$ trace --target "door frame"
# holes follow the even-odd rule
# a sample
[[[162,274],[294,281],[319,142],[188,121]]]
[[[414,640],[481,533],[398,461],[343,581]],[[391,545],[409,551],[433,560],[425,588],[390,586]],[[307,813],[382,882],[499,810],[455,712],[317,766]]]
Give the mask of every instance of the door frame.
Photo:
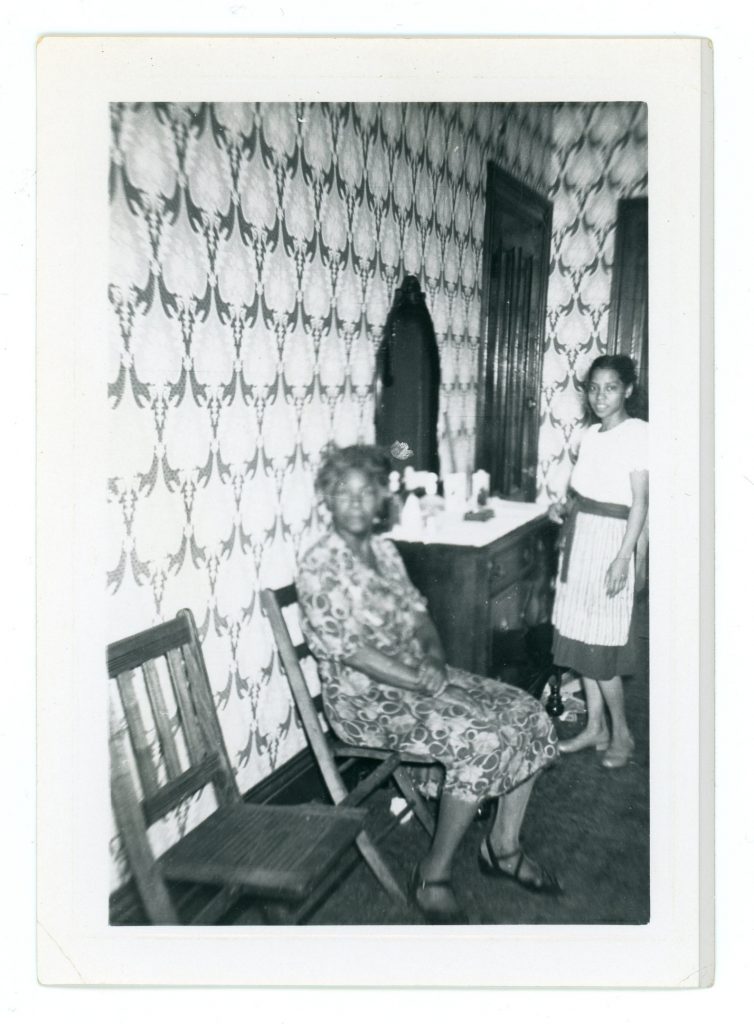
[[[648,324],[649,290],[648,196],[618,199],[608,325],[607,352],[611,354],[624,353],[633,359],[637,369],[638,394],[635,398],[634,414],[643,419],[648,419],[649,375],[648,371],[649,351]],[[641,302],[641,318],[637,317],[634,305],[638,296]],[[635,330],[640,318],[641,330]]]
[[[522,220],[542,229],[542,240],[539,261],[544,277],[539,304],[531,323],[529,344],[533,359],[531,374],[536,378],[536,406],[537,428],[534,439],[529,441],[522,460],[534,468],[526,498],[533,501],[536,496],[536,475],[538,463],[539,425],[543,356],[545,347],[547,299],[550,271],[553,205],[551,201],[503,169],[493,161],[488,161],[484,237],[477,400],[476,439],[476,465],[480,466],[485,453],[484,437],[482,427],[489,413],[485,382],[490,369],[489,318],[489,302],[492,250],[490,243],[495,209],[503,205]],[[535,339],[531,338],[531,331],[535,331]],[[532,346],[533,339],[539,343]]]

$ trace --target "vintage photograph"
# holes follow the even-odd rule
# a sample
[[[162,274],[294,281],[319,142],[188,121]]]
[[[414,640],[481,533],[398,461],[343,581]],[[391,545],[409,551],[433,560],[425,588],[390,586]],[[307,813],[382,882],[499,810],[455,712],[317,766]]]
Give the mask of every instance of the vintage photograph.
[[[109,101],[107,197],[107,379],[101,381],[106,451],[106,577],[100,581],[107,635],[110,783],[108,922],[117,928],[152,925],[615,925],[645,927],[650,923],[649,506],[649,106],[640,99],[555,102],[147,102]]]

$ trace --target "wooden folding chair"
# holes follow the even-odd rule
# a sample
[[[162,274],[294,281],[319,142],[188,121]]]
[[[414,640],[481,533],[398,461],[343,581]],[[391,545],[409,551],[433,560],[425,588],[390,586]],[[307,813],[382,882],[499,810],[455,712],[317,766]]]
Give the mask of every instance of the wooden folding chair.
[[[190,923],[210,923],[219,919],[243,892],[259,898],[266,907],[279,910],[281,904],[296,904],[292,919],[300,921],[327,889],[333,867],[365,827],[365,810],[311,804],[295,806],[254,805],[242,802],[219,725],[196,627],[190,611],[183,610],[172,620],[110,645],[107,649],[108,676],[117,683],[111,694],[111,776],[114,813],[134,879],[151,924],[185,924],[186,910],[197,910]],[[214,791],[217,808],[160,856],[155,856],[146,830],[210,784]],[[180,905],[174,894],[182,892]]]
[[[356,840],[356,846],[366,862],[386,891],[399,901],[406,903],[405,890],[400,886],[377,845],[390,832],[412,811],[430,836],[434,833],[434,818],[426,802],[417,790],[406,766],[410,764],[430,765],[437,763],[430,758],[381,749],[343,744],[322,727],[322,695],[312,696],[301,666],[302,659],[313,656],[305,642],[294,644],[282,610],[299,605],[295,584],[274,590],[266,589],[261,592],[262,607],[270,622],[282,665],[288,680],[297,710],[310,747],[330,796],[337,806],[358,806],[388,779],[393,782],[406,801],[406,806],[375,839],[363,830]],[[375,760],[382,762],[349,791],[344,780],[344,774],[358,759]]]

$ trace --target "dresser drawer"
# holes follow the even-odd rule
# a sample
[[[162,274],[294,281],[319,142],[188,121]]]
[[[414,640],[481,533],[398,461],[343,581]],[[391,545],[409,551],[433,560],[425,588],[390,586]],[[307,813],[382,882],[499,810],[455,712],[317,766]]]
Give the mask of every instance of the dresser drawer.
[[[429,612],[443,642],[449,664],[482,675],[488,674],[493,666],[493,639],[547,618],[549,611],[553,525],[543,517],[515,530],[515,535],[503,534],[485,546],[396,542],[412,582],[427,599]]]
[[[488,561],[488,592],[491,596],[525,574],[533,567],[535,559],[534,542],[531,538],[527,538],[512,546],[501,550],[491,555]]]
[[[526,610],[532,589],[532,583],[527,580],[520,580],[495,594],[489,602],[489,628],[493,633],[521,629],[526,626]]]

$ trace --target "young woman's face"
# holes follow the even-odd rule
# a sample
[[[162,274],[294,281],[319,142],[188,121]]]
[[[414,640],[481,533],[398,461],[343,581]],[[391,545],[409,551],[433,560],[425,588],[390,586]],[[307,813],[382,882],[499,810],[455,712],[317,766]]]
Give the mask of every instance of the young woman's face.
[[[354,468],[346,471],[336,485],[329,497],[328,505],[333,516],[333,524],[338,532],[361,538],[371,533],[374,520],[379,510],[383,496],[379,488],[362,470]]]
[[[603,421],[625,413],[625,401],[631,394],[633,389],[631,385],[625,385],[615,370],[611,369],[598,369],[593,372],[587,386],[589,404],[596,416]]]

